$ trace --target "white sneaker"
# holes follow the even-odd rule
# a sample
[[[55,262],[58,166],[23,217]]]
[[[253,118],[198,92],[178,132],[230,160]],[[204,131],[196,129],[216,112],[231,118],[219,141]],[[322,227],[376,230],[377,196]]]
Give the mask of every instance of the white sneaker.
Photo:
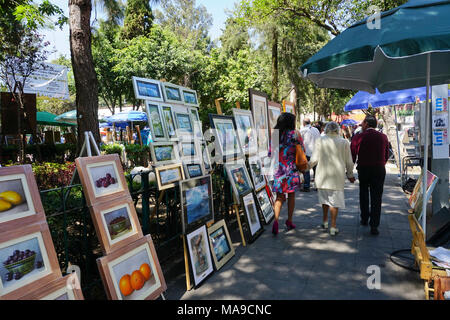
[[[320,226],[324,229],[328,229],[328,225],[329,227],[328,222],[325,222]]]
[[[336,228],[331,227],[330,230],[330,235],[334,236],[335,235],[340,231],[338,230],[340,229]]]

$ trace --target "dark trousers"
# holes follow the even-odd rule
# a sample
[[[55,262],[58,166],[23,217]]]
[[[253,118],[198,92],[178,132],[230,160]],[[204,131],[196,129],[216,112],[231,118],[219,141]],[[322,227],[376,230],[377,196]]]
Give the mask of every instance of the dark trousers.
[[[303,174],[304,178],[304,188],[310,188],[310,183],[311,179],[310,174],[310,170],[306,170]],[[316,167],[318,166],[315,166],[312,168],[313,170],[315,176]],[[306,156],[307,160],[310,161],[310,156]]]
[[[361,219],[368,222],[370,217],[370,226],[373,228],[377,228],[380,223],[381,208],[384,180],[385,182],[386,171],[384,166],[377,166],[373,167],[357,167],[360,187],[360,201]]]

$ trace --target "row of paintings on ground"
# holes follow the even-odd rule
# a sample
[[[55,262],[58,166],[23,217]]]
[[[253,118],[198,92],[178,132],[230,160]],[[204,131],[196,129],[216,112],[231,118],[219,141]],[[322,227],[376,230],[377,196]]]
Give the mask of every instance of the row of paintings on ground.
[[[53,242],[47,222],[36,181],[30,165],[0,167],[0,300],[22,299],[27,300],[73,300],[84,299],[76,273],[69,274],[63,277],[60,268]]]

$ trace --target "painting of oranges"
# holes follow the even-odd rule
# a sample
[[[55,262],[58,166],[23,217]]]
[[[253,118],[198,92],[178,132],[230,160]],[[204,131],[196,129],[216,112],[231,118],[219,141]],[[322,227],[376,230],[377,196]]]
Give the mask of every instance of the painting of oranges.
[[[112,267],[117,283],[117,290],[123,300],[139,300],[145,298],[157,282],[151,266],[149,252],[144,248],[134,255],[124,260]]]

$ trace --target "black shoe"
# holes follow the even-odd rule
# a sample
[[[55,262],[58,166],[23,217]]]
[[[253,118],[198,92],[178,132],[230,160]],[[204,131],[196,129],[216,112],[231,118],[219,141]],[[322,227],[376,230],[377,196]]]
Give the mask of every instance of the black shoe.
[[[310,188],[304,188],[300,191],[305,192],[310,192]]]
[[[379,232],[377,228],[371,228],[370,234],[371,233],[373,235],[379,235]]]
[[[361,218],[360,224],[363,226],[368,226],[368,221],[362,220]]]

